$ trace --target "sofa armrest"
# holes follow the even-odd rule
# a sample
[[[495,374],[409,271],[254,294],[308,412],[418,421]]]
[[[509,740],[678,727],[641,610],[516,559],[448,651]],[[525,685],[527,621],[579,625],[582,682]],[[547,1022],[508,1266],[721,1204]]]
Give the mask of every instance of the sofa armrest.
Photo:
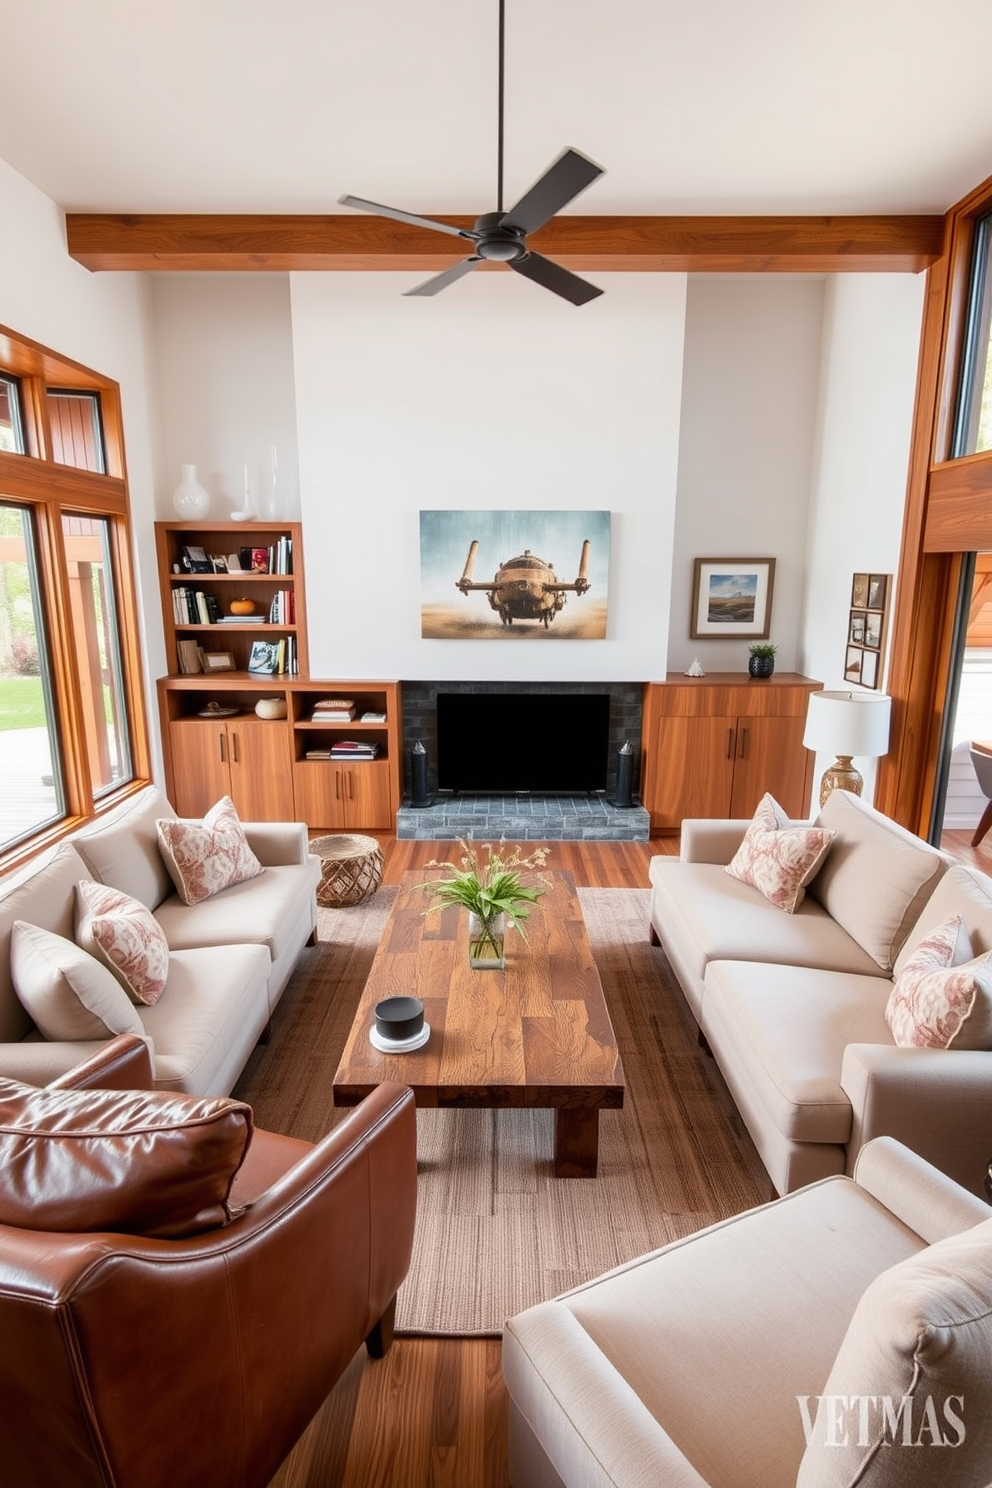
[[[300,864],[306,863],[309,853],[307,828],[305,824],[293,822],[242,822],[243,828],[250,847],[264,867]]]
[[[852,1170],[859,1149],[876,1135],[892,1135],[970,1192],[981,1196],[983,1179],[992,1155],[992,1052],[897,1047],[893,1045],[850,1044],[845,1051],[840,1082],[852,1105],[852,1132],[848,1144],[848,1172]]]
[[[892,1213],[929,1244],[967,1229],[991,1216],[988,1205],[974,1194],[969,1192],[893,1137],[884,1136],[873,1139],[861,1148],[854,1165],[854,1177],[857,1183],[881,1202]]]
[[[735,819],[694,819],[688,818],[682,821],[680,843],[680,860],[690,862],[724,865],[730,862],[740,846],[750,821]]]
[[[116,1037],[73,1069],[48,1082],[48,1088],[77,1090],[100,1089],[127,1090],[154,1089],[154,1077],[150,1052],[145,1040],[134,1034],[123,1034]]]

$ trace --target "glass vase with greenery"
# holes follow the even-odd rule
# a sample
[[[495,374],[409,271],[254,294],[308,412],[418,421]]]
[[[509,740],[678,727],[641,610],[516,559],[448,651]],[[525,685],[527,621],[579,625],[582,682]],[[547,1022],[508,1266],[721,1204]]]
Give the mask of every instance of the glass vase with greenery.
[[[499,966],[503,965],[503,929],[508,925],[517,930],[525,941],[524,923],[541,896],[551,886],[540,872],[547,860],[548,849],[539,847],[525,857],[518,846],[508,850],[503,840],[497,845],[458,840],[461,850],[460,867],[449,861],[432,861],[425,866],[448,869],[448,877],[429,880],[420,887],[433,899],[424,913],[433,913],[453,905],[463,906],[470,914],[469,964]],[[537,882],[526,883],[521,875],[526,872],[536,872]]]

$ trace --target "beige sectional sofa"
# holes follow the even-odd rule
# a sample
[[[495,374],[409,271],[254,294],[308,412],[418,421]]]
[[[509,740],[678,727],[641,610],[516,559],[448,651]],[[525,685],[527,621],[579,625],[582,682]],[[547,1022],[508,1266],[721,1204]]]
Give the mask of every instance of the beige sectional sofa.
[[[992,879],[950,860],[848,792],[834,791],[817,820],[837,835],[796,913],[787,914],[725,871],[749,824],[742,821],[685,821],[679,858],[652,858],[650,937],[664,948],[687,1000],[779,1194],[831,1174],[850,1173],[861,1145],[877,1134],[892,1134],[976,1193],[992,1154],[992,1050],[897,1047],[884,1016],[893,980],[922,939],[956,912],[963,916],[976,954],[992,950]]]
[[[514,1488],[797,1488],[972,1487],[992,1481],[992,1418],[987,1408],[989,1359],[992,1355],[992,1220],[988,1206],[892,1139],[878,1138],[862,1150],[853,1177],[833,1177],[675,1242],[509,1320],[503,1334],[502,1367],[510,1398],[510,1480]]]
[[[17,996],[10,969],[11,930],[17,920],[73,940],[77,882],[89,878],[123,891],[149,908],[165,933],[169,948],[167,985],[154,1006],[129,1006],[131,1023],[110,1033],[137,1031],[151,1041],[156,1087],[203,1094],[227,1095],[267,1024],[304,946],[315,937],[319,861],[309,853],[306,826],[295,823],[243,823],[248,843],[265,871],[196,904],[185,905],[176,893],[158,846],[155,820],[176,815],[159,789],[149,787],[17,873],[0,880],[0,1075],[40,1086],[73,1067],[100,1045],[92,1040],[44,1039]]]

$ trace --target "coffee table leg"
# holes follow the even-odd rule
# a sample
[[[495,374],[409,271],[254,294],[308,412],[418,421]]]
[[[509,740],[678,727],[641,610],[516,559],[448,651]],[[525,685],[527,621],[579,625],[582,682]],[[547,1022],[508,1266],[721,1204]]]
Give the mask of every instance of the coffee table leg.
[[[591,1178],[596,1176],[598,1161],[599,1110],[595,1108],[574,1109],[570,1108],[557,1108],[555,1114],[555,1132],[554,1175],[559,1178]]]

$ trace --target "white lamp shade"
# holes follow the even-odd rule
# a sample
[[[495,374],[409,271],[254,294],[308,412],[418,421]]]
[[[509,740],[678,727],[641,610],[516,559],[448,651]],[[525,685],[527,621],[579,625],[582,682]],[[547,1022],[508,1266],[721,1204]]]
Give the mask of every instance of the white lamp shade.
[[[888,753],[891,699],[888,695],[824,690],[810,694],[803,743],[810,750],[841,756],[879,757]]]

